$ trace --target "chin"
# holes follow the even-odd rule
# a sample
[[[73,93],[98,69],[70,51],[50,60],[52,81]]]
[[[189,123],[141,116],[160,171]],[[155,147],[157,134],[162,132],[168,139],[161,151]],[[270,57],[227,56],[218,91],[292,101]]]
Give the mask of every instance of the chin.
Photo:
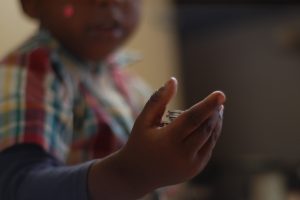
[[[120,46],[124,44],[124,40],[123,38],[119,40],[102,41],[92,40],[84,40],[80,41],[76,44],[72,44],[74,48],[74,53],[86,60],[95,62],[102,61],[106,59],[111,55],[118,50]]]
[[[108,52],[95,52],[87,54],[84,56],[87,60],[91,61],[96,62],[102,61],[106,59],[112,54],[116,51],[110,51]]]

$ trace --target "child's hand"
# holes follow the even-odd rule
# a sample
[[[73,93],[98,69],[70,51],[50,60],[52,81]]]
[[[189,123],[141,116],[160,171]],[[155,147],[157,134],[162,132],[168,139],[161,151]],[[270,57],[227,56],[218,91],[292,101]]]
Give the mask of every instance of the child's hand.
[[[211,156],[212,152],[220,134],[222,125],[223,104],[226,98],[222,92],[214,92],[202,101],[196,104],[184,112],[171,123],[164,127],[160,126],[162,117],[169,101],[176,92],[177,84],[177,80],[172,78],[159,90],[150,98],[144,109],[136,121],[129,140],[127,144],[119,153],[125,164],[126,171],[128,170],[132,177],[136,181],[154,188],[177,183],[187,180],[198,174],[206,165]]]
[[[221,131],[222,121],[223,104],[225,100],[225,95],[221,92],[214,92],[205,99],[184,112],[171,123],[165,127],[161,127],[161,119],[164,113],[166,106],[174,94],[176,93],[177,83],[176,79],[170,79],[167,84],[153,95],[136,121],[128,142],[124,148],[110,156],[94,163],[90,170],[88,178],[88,186],[91,199],[96,200],[127,200],[136,199],[153,190],[159,187],[178,183],[190,179],[202,170],[206,166]]]

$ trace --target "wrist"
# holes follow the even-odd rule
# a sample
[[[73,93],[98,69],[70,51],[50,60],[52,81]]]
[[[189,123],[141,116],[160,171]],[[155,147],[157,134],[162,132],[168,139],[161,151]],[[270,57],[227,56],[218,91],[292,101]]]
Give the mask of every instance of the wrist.
[[[124,200],[127,199],[136,199],[155,189],[156,188],[143,178],[147,178],[141,172],[138,168],[138,166],[134,166],[122,151],[118,151],[110,156],[101,160],[95,162],[91,168],[88,179],[88,186],[90,194],[92,200],[109,199],[115,200],[120,199]]]

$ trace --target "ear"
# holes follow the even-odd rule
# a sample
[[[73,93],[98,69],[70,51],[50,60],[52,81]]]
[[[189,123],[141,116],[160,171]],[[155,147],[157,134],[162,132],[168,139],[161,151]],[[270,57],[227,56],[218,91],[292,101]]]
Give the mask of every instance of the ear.
[[[37,1],[40,1],[38,0],[19,0],[21,1],[21,5],[23,10],[25,14],[32,18],[38,18],[39,14],[37,13],[39,13],[37,7],[38,9],[38,6]]]

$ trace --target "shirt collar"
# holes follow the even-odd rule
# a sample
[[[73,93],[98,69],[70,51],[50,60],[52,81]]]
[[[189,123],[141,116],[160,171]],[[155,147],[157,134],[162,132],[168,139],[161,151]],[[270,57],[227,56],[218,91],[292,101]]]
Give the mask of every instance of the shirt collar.
[[[98,63],[85,61],[77,57],[71,53],[65,48],[52,36],[50,32],[45,29],[40,29],[36,37],[40,42],[48,48],[49,48],[50,52],[53,52],[53,56],[57,59],[64,59],[83,70],[91,71],[93,73],[97,73],[101,72],[103,67],[116,67],[123,68],[134,64],[138,62],[142,59],[142,56],[137,52],[132,51],[120,50],[114,53],[105,60],[97,62]]]

